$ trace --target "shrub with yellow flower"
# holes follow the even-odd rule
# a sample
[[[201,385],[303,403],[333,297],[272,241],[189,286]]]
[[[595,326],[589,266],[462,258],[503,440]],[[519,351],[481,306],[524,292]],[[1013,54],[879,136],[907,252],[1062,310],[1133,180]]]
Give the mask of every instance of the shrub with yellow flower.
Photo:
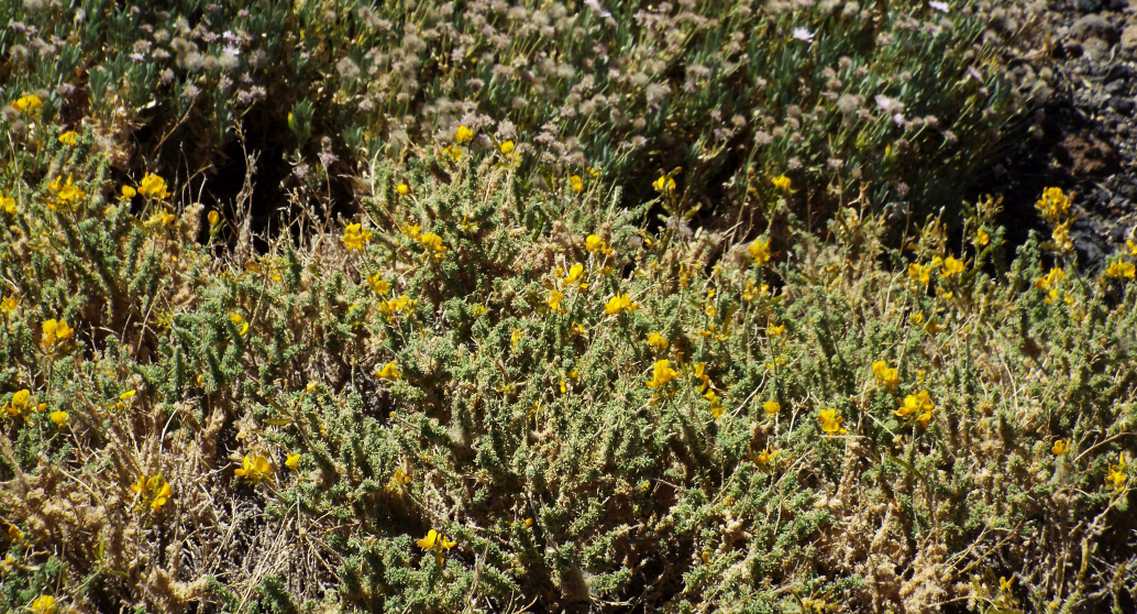
[[[828,435],[837,435],[846,434],[847,430],[843,425],[844,418],[837,409],[829,407],[820,409],[818,415],[818,420],[821,430]]]
[[[1070,196],[1058,187],[1047,187],[1036,202],[1035,207],[1044,219],[1053,223],[1058,221],[1069,213],[1071,202]]]
[[[634,302],[628,294],[616,294],[607,301],[604,308],[605,313],[611,316],[634,311],[640,306]]]
[[[1067,453],[1069,449],[1069,442],[1065,439],[1056,439],[1051,448],[1051,452],[1056,456],[1061,456]]]
[[[46,351],[51,351],[57,348],[73,337],[74,331],[65,320],[48,319],[42,322],[41,327],[41,347]]]
[[[782,174],[771,178],[771,184],[778,190],[787,193],[793,193],[792,182],[788,176]]]
[[[579,194],[584,191],[584,182],[583,178],[579,175],[574,174],[569,177],[569,182],[570,188],[574,193]]]
[[[445,256],[447,249],[441,236],[433,232],[422,232],[418,237],[418,242],[427,249],[433,259],[440,260]],[[370,232],[367,236],[370,237]]]
[[[432,528],[428,531],[427,535],[420,539],[416,540],[416,545],[426,552],[433,552],[439,565],[443,562],[446,553],[456,545],[456,541],[450,539],[443,534]]]
[[[137,189],[138,194],[146,198],[160,200],[166,200],[170,195],[166,181],[159,175],[147,172],[144,176]]]
[[[889,367],[887,360],[878,360],[873,362],[871,367],[874,378],[877,384],[883,388],[892,391],[896,389],[900,381],[898,369],[893,367]]]
[[[762,408],[765,414],[766,415],[771,417],[777,415],[781,410],[781,406],[779,402],[775,400],[771,399],[766,401],[762,404]]]
[[[31,391],[25,388],[14,393],[9,401],[4,407],[4,411],[7,416],[13,418],[17,418],[28,413],[33,406]]]
[[[167,504],[172,495],[172,488],[159,472],[151,475],[143,474],[131,485],[131,490],[138,498],[139,503],[148,506],[151,511],[155,513],[159,512],[163,506]]]
[[[1128,481],[1128,464],[1126,456],[1124,452],[1122,452],[1116,465],[1111,464],[1108,469],[1105,479],[1106,483],[1116,491],[1122,491],[1126,489]]]
[[[462,125],[457,126],[454,132],[453,137],[454,142],[458,144],[465,144],[473,140],[476,134],[473,130],[466,125],[462,124]]]
[[[586,250],[590,253],[601,255],[611,255],[613,251],[602,237],[597,234],[590,234],[586,236],[584,244]]]
[[[653,389],[659,389],[675,379],[679,376],[679,372],[671,366],[671,361],[667,359],[659,359],[654,362],[652,370],[652,377],[646,384],[647,387]]]
[[[248,332],[250,328],[250,324],[242,314],[238,312],[229,312],[228,318],[235,328],[238,335],[241,336],[245,336]]]
[[[671,195],[677,190],[677,184],[671,172],[666,174],[661,174],[652,184],[653,189],[658,193],[665,195]]]
[[[1137,267],[1131,262],[1121,259],[1114,259],[1104,268],[1103,275],[1108,279],[1134,279],[1137,274]]]
[[[549,289],[546,300],[546,304],[549,310],[553,313],[563,313],[564,310],[562,304],[564,298],[564,294],[562,291],[555,289]]]
[[[759,237],[750,243],[747,249],[748,254],[750,255],[755,265],[760,267],[765,265],[770,261],[771,257],[770,242],[768,238],[764,237]]]
[[[242,457],[242,467],[235,469],[234,476],[255,483],[271,480],[274,469],[271,461],[266,457],[260,454],[247,454]]]
[[[297,452],[292,452],[287,455],[285,462],[285,467],[291,471],[296,471],[299,469],[301,460],[301,454]]]
[[[901,406],[894,413],[899,417],[913,420],[922,426],[927,426],[932,418],[935,408],[933,403],[927,390],[921,390],[917,392],[918,393],[906,395]]]
[[[79,144],[79,134],[73,130],[69,130],[62,133],[58,136],[58,141],[62,144],[73,147]]]
[[[375,376],[380,379],[384,379],[393,381],[401,379],[401,371],[398,365],[395,361],[390,361],[386,363],[375,372]]]
[[[668,339],[658,331],[652,331],[647,335],[646,340],[647,345],[653,350],[658,353],[666,351],[669,345]]]
[[[57,610],[57,604],[54,596],[45,594],[41,594],[34,599],[28,606],[30,610],[33,614],[55,614]]]
[[[372,237],[372,232],[368,229],[363,228],[362,224],[358,223],[345,225],[341,239],[345,248],[350,251],[358,251],[363,250]]]
[[[17,112],[27,115],[33,115],[38,113],[43,106],[40,97],[34,94],[25,94],[14,101],[11,106]]]

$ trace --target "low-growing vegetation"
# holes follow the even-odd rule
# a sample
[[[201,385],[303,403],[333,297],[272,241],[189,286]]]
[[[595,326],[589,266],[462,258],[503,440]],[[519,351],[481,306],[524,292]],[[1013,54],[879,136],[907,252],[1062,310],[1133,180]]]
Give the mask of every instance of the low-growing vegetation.
[[[13,26],[0,36],[6,132],[0,181],[0,599],[4,611],[419,611],[1072,612],[1132,609],[1137,582],[1131,498],[1137,394],[1137,236],[1095,271],[1080,265],[1069,239],[1072,193],[1056,185],[1038,195],[1033,220],[1046,229],[1012,245],[998,195],[966,196],[971,172],[999,149],[998,132],[1028,108],[1006,83],[981,12],[934,2],[541,3],[313,2],[208,5],[186,0],[160,10],[139,4],[32,2],[0,7]]]

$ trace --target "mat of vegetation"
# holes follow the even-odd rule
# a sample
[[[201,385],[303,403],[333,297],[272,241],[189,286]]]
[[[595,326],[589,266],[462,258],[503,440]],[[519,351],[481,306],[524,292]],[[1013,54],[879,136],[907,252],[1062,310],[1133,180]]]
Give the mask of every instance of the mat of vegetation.
[[[999,153],[998,132],[1024,110],[985,39],[982,13],[941,2],[531,3],[348,2],[132,4],[90,1],[0,5],[0,81],[7,138],[0,150],[0,605],[6,611],[422,611],[1075,612],[1133,608],[1137,557],[1131,501],[1137,413],[1137,242],[1127,242],[1098,273],[1083,271],[1069,237],[1073,196],[1058,185],[1033,196],[1047,231],[1011,244],[998,197],[962,198],[973,171]]]

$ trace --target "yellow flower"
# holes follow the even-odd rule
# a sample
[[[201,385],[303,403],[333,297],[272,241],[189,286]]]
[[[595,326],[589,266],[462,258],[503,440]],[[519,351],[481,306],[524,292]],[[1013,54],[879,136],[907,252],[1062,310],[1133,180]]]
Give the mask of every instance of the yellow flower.
[[[583,277],[584,267],[582,263],[574,263],[570,267],[563,280],[566,285],[574,284]]]
[[[400,466],[395,469],[384,488],[386,492],[393,494],[402,495],[405,491],[405,486],[411,482],[412,478],[407,470]]]
[[[67,206],[74,206],[86,196],[82,189],[75,185],[73,177],[69,175],[65,181],[58,177],[53,180],[49,183],[48,188],[54,195],[54,200],[49,203],[49,208],[54,208],[58,203]]]
[[[391,289],[391,285],[388,281],[384,279],[381,273],[376,272],[368,276],[367,282],[375,294],[381,296],[387,294]]]
[[[120,193],[120,200],[129,200],[133,198],[138,192],[132,186],[126,185],[122,185]]]
[[[245,319],[243,315],[237,312],[231,312],[227,315],[229,320],[237,329],[238,335],[245,336],[248,332],[251,324]]]
[[[669,346],[669,342],[667,338],[657,331],[653,331],[647,335],[646,342],[655,352],[664,352]]]
[[[552,313],[563,313],[563,308],[561,304],[564,298],[564,294],[561,290],[551,289],[546,300],[546,304]]]
[[[771,399],[764,402],[762,406],[764,413],[768,416],[773,416],[778,414],[781,410],[781,406],[779,402]]]
[[[29,606],[29,609],[35,614],[54,614],[56,611],[56,599],[51,595],[41,594],[33,600]]]
[[[1119,461],[1117,465],[1110,465],[1106,477],[1106,483],[1118,491],[1124,490],[1128,481],[1127,470],[1128,462],[1123,451],[1119,456]]]
[[[611,253],[611,249],[603,238],[596,234],[589,234],[585,239],[585,248],[589,253],[609,254]]]
[[[569,179],[570,187],[573,192],[578,194],[584,191],[584,183],[583,178],[579,175],[575,175],[570,176]]]
[[[144,222],[144,226],[149,227],[159,227],[171,225],[176,220],[176,216],[168,212],[157,212],[152,215]]]
[[[48,417],[56,426],[62,428],[69,422],[69,414],[65,411],[58,410],[50,413]]]
[[[419,234],[418,242],[430,251],[433,258],[439,260],[445,256],[447,249],[441,236],[433,232],[427,232]]]
[[[777,458],[780,454],[781,450],[768,447],[755,456],[755,462],[760,466],[766,467],[775,463]]]
[[[648,388],[656,389],[661,387],[674,380],[679,376],[679,372],[672,367],[669,359],[661,359],[654,362],[652,373],[652,378],[646,384]]]
[[[401,371],[396,362],[391,361],[386,363],[379,369],[375,372],[375,376],[380,379],[397,380],[401,378]]]
[[[836,408],[823,408],[819,411],[818,418],[819,423],[823,432],[829,435],[846,434],[848,430],[842,426],[843,418]]]
[[[617,315],[621,313],[630,312],[637,309],[640,306],[632,300],[628,294],[616,294],[609,299],[605,305],[604,310],[607,315]]]
[[[409,296],[404,293],[396,297],[383,301],[379,306],[380,311],[386,315],[390,321],[394,321],[397,315],[404,312],[408,312],[412,309],[414,302]]]
[[[167,183],[161,176],[151,173],[146,173],[141,181],[137,190],[139,194],[146,198],[152,198],[162,200],[167,199],[170,195],[167,189]]]
[[[791,193],[793,192],[792,187],[792,183],[789,177],[784,174],[771,178],[771,183],[775,188],[784,192]]]
[[[150,475],[142,474],[131,487],[132,492],[148,505],[151,511],[157,513],[169,500],[172,495],[172,489],[160,473]]]
[[[677,187],[677,183],[670,173],[661,175],[655,180],[653,181],[652,186],[655,190],[657,192],[661,194],[673,194]]]
[[[345,226],[341,240],[345,248],[350,251],[361,251],[370,240],[372,235],[370,230],[364,229],[360,223],[354,223]]]
[[[1069,442],[1065,439],[1058,439],[1054,441],[1051,449],[1052,453],[1056,456],[1060,456],[1066,454],[1069,449]]]
[[[923,265],[916,263],[910,263],[907,272],[908,278],[912,281],[924,286],[929,285],[931,278],[931,274],[934,269],[933,265]]]
[[[49,319],[41,323],[41,347],[48,351],[65,342],[73,336],[74,332],[65,320],[61,320]]]
[[[1035,207],[1044,218],[1052,222],[1056,221],[1067,214],[1069,211],[1071,202],[1069,196],[1061,188],[1055,187],[1047,187],[1036,202]]]
[[[935,407],[927,390],[921,390],[915,394],[910,394],[906,396],[902,404],[894,413],[898,416],[904,418],[912,418],[922,426],[927,426],[933,415]]]
[[[221,217],[219,212],[215,210],[210,210],[207,215],[207,219],[209,226],[214,227],[218,225],[221,221]]]
[[[1,210],[10,215],[16,214],[18,210],[14,197],[4,195],[0,195],[0,210]]]
[[[1064,270],[1059,268],[1051,268],[1048,273],[1036,280],[1034,286],[1042,290],[1050,290],[1055,287],[1065,278],[1066,274]]]
[[[513,153],[515,149],[515,145],[514,141],[510,140],[506,140],[499,144],[499,149],[502,154],[508,156]]]
[[[1072,221],[1068,219],[1056,225],[1052,232],[1052,239],[1057,250],[1063,252],[1067,252],[1073,249],[1073,243],[1069,236],[1069,229]]]
[[[769,238],[761,237],[751,242],[746,250],[757,266],[763,266],[769,262],[771,258],[770,243]]]
[[[26,94],[13,102],[11,106],[16,111],[24,114],[31,115],[39,111],[42,107],[42,101],[36,94]]]
[[[898,369],[889,367],[887,361],[883,360],[877,360],[872,363],[872,372],[878,385],[889,390],[895,390],[899,383],[899,378]]]
[[[463,151],[461,147],[457,145],[448,145],[441,148],[441,153],[451,158],[455,162],[460,161],[463,155]]]
[[[404,182],[400,182],[395,185],[395,190],[397,194],[401,196],[407,196],[410,192],[410,186]]]
[[[1128,239],[1126,241],[1126,246],[1129,256],[1132,257],[1137,258],[1137,243],[1132,240]]]
[[[943,262],[943,268],[940,275],[945,279],[960,275],[966,270],[966,264],[961,260],[957,259],[952,256],[948,256]]]
[[[1137,267],[1131,262],[1118,259],[1111,262],[1105,269],[1103,273],[1106,278],[1113,279],[1134,279],[1137,274]]]
[[[988,232],[985,229],[981,228],[977,230],[977,231],[975,236],[973,240],[973,244],[978,247],[984,247],[988,245],[990,241],[990,237]]]
[[[516,350],[518,347],[524,336],[524,331],[521,329],[513,329],[511,332],[510,341],[511,349]]]
[[[16,297],[11,295],[7,295],[0,302],[0,310],[4,315],[5,317],[9,317],[18,307],[18,301]]]
[[[443,534],[432,528],[425,537],[416,540],[416,544],[425,551],[434,552],[437,561],[441,564],[446,552],[455,546],[456,542],[450,539]]]
[[[242,467],[235,469],[235,476],[255,483],[272,479],[273,465],[265,456],[258,454],[251,455],[247,454],[242,457]]]
[[[786,328],[784,324],[769,323],[767,327],[767,336],[773,338],[779,337],[784,334]]]
[[[26,389],[21,389],[13,394],[8,405],[4,407],[5,412],[9,417],[16,418],[30,410],[32,406],[31,395],[30,390]]]
[[[475,136],[475,132],[465,125],[459,125],[455,130],[453,138],[454,141],[459,144],[465,144],[471,141]]]
[[[709,410],[713,418],[717,420],[723,415],[724,409],[721,403],[721,399],[713,389],[707,388],[707,389],[702,396],[709,402]]]
[[[62,133],[58,136],[58,141],[67,146],[76,146],[79,141],[79,136],[77,132],[73,130],[69,130]]]
[[[296,452],[288,454],[284,463],[287,468],[292,471],[296,471],[299,469],[301,458],[301,454]]]

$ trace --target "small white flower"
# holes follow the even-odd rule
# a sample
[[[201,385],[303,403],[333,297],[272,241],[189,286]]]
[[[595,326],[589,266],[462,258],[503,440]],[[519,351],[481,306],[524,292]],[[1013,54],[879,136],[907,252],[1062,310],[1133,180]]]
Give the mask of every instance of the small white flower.
[[[599,2],[599,0],[585,0],[584,4],[597,13],[603,18],[608,19],[612,18],[612,14],[604,8]]]
[[[934,9],[943,13],[949,13],[949,6],[946,2],[935,0],[930,0],[928,3],[929,6]]]
[[[792,34],[793,38],[805,42],[810,42],[813,40],[814,34],[804,27],[797,27],[793,29]]]

